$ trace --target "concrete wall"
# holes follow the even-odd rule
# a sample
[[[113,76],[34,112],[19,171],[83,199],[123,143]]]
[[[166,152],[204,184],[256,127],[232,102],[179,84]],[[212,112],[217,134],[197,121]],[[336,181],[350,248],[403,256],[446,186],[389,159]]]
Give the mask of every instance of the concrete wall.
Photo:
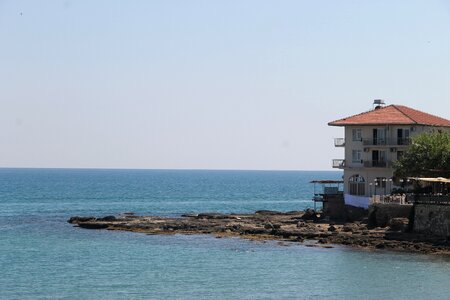
[[[412,212],[413,206],[411,205],[386,204],[385,204],[374,204],[369,207],[369,225],[376,227],[383,227],[387,226],[390,219],[395,218],[409,218]]]
[[[415,205],[414,226],[414,230],[415,232],[431,234],[444,237],[450,237],[450,206],[446,205],[438,205],[420,204]]]
[[[344,198],[342,194],[338,195],[324,195],[323,211],[325,216],[327,216],[334,220],[345,220],[346,216],[346,212],[345,207]]]

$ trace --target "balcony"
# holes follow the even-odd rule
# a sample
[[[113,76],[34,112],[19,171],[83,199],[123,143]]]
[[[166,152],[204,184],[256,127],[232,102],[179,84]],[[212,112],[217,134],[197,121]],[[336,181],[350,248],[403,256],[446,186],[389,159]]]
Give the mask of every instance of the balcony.
[[[335,147],[345,147],[345,139],[343,138],[336,138],[335,137],[334,142]]]
[[[397,141],[397,145],[410,145],[411,143],[411,139],[409,138],[398,138]]]
[[[332,162],[332,167],[334,168],[338,168],[343,169],[345,166],[345,160],[343,159],[333,159]]]
[[[372,139],[363,139],[363,145],[366,146],[384,146],[389,145],[389,143],[388,139],[384,138],[374,138]]]
[[[378,160],[367,160],[369,161],[364,161],[363,165],[367,168],[386,168],[391,166],[391,162],[390,161],[382,160],[384,161]]]
[[[363,145],[366,146],[406,146],[411,144],[411,140],[408,138],[396,138],[392,139],[386,138],[373,138],[371,139],[363,139]]]

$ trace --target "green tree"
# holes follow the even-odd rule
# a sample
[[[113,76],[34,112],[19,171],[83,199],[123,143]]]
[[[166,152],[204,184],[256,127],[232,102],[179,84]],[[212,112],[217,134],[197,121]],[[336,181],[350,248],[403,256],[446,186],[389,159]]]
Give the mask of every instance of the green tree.
[[[450,133],[440,130],[433,130],[431,131],[420,134],[414,137],[411,144],[400,159],[394,165],[396,178],[417,177],[450,177]]]

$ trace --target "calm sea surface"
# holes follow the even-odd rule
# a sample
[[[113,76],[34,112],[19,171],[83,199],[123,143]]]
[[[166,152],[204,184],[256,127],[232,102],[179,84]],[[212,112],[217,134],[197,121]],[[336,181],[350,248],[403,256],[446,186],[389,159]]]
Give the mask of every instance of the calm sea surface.
[[[234,238],[217,239],[206,235],[149,236],[144,234],[87,230],[72,227],[66,220],[72,215],[109,215],[132,211],[141,214],[176,215],[188,212],[251,212],[261,209],[286,211],[303,209],[311,206],[312,187],[308,182],[313,179],[339,179],[341,172],[215,171],[126,170],[28,169],[0,169],[0,299],[324,299],[450,299],[450,260],[442,257],[382,252],[359,251],[337,246],[332,249],[310,248],[296,244],[286,247],[273,242],[255,242]]]

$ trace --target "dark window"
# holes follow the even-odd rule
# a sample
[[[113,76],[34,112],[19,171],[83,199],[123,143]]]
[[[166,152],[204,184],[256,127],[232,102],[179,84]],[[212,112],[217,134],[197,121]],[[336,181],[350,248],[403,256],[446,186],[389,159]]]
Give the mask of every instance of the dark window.
[[[361,196],[365,195],[365,182],[364,177],[358,175],[354,175],[349,178],[349,191],[350,195],[356,195]]]

